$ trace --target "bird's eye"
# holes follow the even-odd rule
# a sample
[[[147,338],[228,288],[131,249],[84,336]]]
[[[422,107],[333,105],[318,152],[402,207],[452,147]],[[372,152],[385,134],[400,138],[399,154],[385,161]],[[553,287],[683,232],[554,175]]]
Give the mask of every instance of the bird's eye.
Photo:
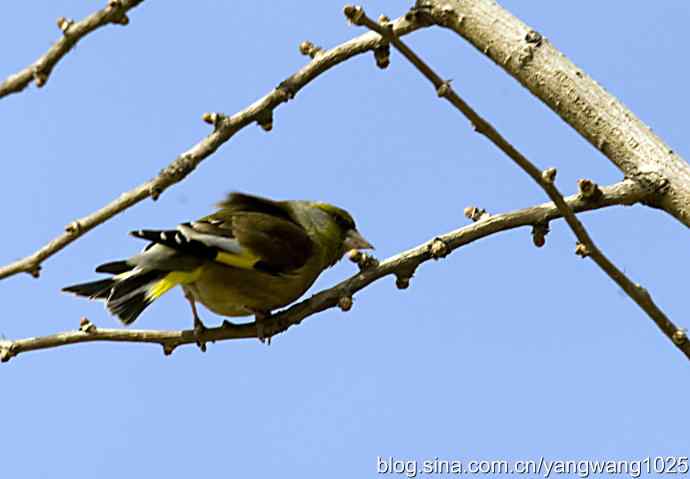
[[[355,227],[354,222],[351,218],[347,217],[343,214],[335,213],[333,216],[337,224],[344,230],[354,229]]]
[[[355,229],[355,223],[353,219],[348,212],[330,204],[324,203],[316,203],[316,207],[327,213],[336,223],[338,226],[344,230]]]

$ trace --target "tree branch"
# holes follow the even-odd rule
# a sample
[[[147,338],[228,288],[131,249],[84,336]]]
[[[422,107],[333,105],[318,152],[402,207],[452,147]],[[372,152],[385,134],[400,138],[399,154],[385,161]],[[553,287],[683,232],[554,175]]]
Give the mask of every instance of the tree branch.
[[[667,182],[665,190],[651,205],[665,210],[687,226],[690,226],[690,165],[667,145],[617,99],[573,63],[545,38],[491,0],[418,0],[413,13],[428,22],[450,29],[468,41],[541,100],[609,159],[629,178],[660,178]]]
[[[472,108],[453,90],[448,81],[444,81],[419,57],[397,37],[386,22],[379,24],[369,18],[361,7],[347,6],[344,13],[354,25],[363,25],[378,33],[408,59],[435,87],[439,97],[444,98],[459,110],[471,123],[477,132],[483,135],[517,164],[544,190],[554,203],[580,242],[575,252],[584,258],[588,256],[646,312],[664,334],[690,359],[690,347],[685,330],[677,327],[654,302],[647,290],[632,281],[608,259],[595,244],[583,226],[554,184],[556,171],[553,167],[542,172],[501,135],[498,131]],[[591,181],[583,179],[580,184],[582,193],[590,195],[596,190]]]
[[[307,84],[326,71],[352,57],[377,48],[382,43],[379,35],[368,32],[327,51],[316,52],[312,61],[282,82],[278,87],[243,110],[229,117],[219,113],[205,114],[204,120],[214,124],[214,131],[173,161],[154,178],[123,194],[118,198],[94,212],[67,225],[65,231],[32,254],[0,268],[0,279],[22,272],[28,272],[37,278],[43,261],[58,252],[90,230],[130,207],[149,197],[156,199],[165,189],[181,181],[199,165],[202,161],[213,153],[239,130],[255,121],[269,131],[272,127],[272,112],[279,105],[291,99]],[[392,23],[396,35],[404,35],[424,26],[416,21],[401,18]]]
[[[30,65],[22,70],[10,76],[0,84],[0,98],[10,94],[19,92],[26,88],[31,81],[35,82],[37,87],[43,87],[56,64],[84,37],[96,29],[111,23],[125,25],[129,23],[127,12],[140,4],[144,0],[109,0],[106,7],[77,22],[61,17],[57,21],[57,25],[63,33],[62,37],[51,46],[49,50]]]
[[[360,272],[328,289],[273,315],[264,320],[264,335],[269,337],[283,332],[318,312],[338,306],[346,310],[352,305],[352,296],[370,284],[388,275],[396,275],[398,288],[405,289],[418,266],[432,259],[439,259],[464,245],[499,232],[530,225],[543,225],[563,215],[553,203],[546,203],[508,213],[493,215],[484,214],[477,222],[440,236],[379,263],[369,257],[357,258],[361,268]],[[177,346],[197,343],[197,338],[193,330],[171,331],[108,329],[98,328],[87,320],[82,320],[80,329],[41,337],[0,341],[0,359],[4,362],[21,353],[85,342],[104,341],[151,343],[161,345],[166,354],[170,354]],[[646,200],[655,193],[636,181],[625,180],[611,186],[600,188],[597,196],[581,194],[573,195],[564,200],[576,213],[618,205],[629,205]],[[205,330],[200,338],[202,342],[208,342],[257,337],[256,323],[232,324],[224,322],[222,326]],[[690,346],[686,341],[680,348],[690,355]]]

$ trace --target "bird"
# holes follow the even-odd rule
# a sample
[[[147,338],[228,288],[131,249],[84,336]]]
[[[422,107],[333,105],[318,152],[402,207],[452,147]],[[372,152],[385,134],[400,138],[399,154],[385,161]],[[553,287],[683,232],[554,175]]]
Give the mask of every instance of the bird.
[[[374,249],[372,245],[360,234],[351,215],[345,210],[325,202],[297,200],[276,200],[234,191],[217,205],[217,211],[196,221],[183,223],[170,230],[140,230],[129,232],[132,236],[149,242],[143,251],[127,259],[104,263],[96,268],[95,272],[112,274],[107,278],[65,287],[61,290],[94,300],[103,300],[109,312],[126,325],[132,324],[149,305],[175,287],[180,286],[191,306],[197,343],[204,350],[200,339],[206,327],[199,316],[196,305],[200,303],[216,314],[229,317],[256,316],[257,336],[263,341],[262,321],[274,310],[290,304],[304,294],[322,272],[335,264],[350,250]]]

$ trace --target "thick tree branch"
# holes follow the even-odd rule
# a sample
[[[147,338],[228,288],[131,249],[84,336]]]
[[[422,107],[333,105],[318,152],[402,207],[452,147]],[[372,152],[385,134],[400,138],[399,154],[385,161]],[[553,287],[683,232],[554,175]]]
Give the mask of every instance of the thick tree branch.
[[[616,165],[629,178],[658,176],[667,182],[667,187],[653,205],[666,211],[690,227],[690,165],[670,148],[626,107],[568,59],[545,38],[491,0],[418,0],[413,15],[424,17],[424,20],[452,30],[471,43],[540,99]]]
[[[477,222],[440,236],[411,249],[391,257],[380,263],[364,259],[359,262],[362,267],[360,272],[330,288],[271,316],[264,320],[264,334],[269,337],[283,332],[318,312],[337,306],[347,310],[352,304],[352,296],[370,284],[388,275],[396,275],[396,285],[402,289],[406,288],[417,267],[431,259],[438,259],[461,247],[474,241],[507,230],[525,226],[544,225],[562,215],[553,202],[539,205],[503,214],[491,215],[484,214]],[[7,361],[20,353],[84,342],[107,341],[150,343],[160,344],[168,355],[178,346],[197,343],[197,338],[193,330],[167,331],[112,329],[101,329],[83,319],[80,329],[41,337],[0,341],[0,360]],[[568,197],[565,201],[573,211],[580,212],[618,205],[629,205],[649,199],[655,192],[632,180],[626,180],[611,186],[601,188],[597,196],[579,194]],[[222,326],[208,329],[202,333],[201,340],[207,342],[257,337],[257,328],[254,322],[237,325],[226,323]],[[686,354],[690,354],[690,346],[687,342],[680,346]]]
[[[214,124],[214,131],[173,161],[154,178],[123,194],[118,198],[96,211],[69,224],[64,232],[32,254],[17,261],[0,268],[0,279],[22,272],[27,272],[38,277],[42,262],[68,245],[93,228],[128,208],[149,197],[156,199],[165,189],[182,180],[198,166],[202,161],[213,153],[239,130],[253,122],[258,122],[264,129],[272,128],[272,112],[276,107],[294,97],[299,90],[324,72],[352,57],[377,48],[382,43],[379,35],[372,32],[368,32],[327,51],[320,51],[311,62],[289,77],[276,88],[243,110],[229,117],[217,113],[203,115],[205,120]],[[401,18],[392,23],[396,35],[403,35],[422,27],[419,23]]]
[[[109,0],[106,7],[77,22],[61,17],[57,21],[57,25],[63,33],[62,37],[51,46],[49,50],[30,65],[22,70],[10,76],[0,84],[0,98],[23,90],[33,80],[39,88],[45,85],[54,67],[81,39],[96,29],[111,23],[125,25],[129,23],[127,12],[140,4],[144,0]]]
[[[379,24],[368,18],[361,7],[347,6],[344,13],[352,23],[365,26],[378,33],[406,57],[436,88],[438,96],[446,99],[470,120],[476,131],[483,135],[502,151],[520,167],[544,190],[554,203],[580,242],[575,252],[583,257],[589,257],[640,306],[671,341],[690,359],[690,348],[685,330],[677,327],[660,309],[654,302],[647,290],[632,281],[606,257],[593,241],[582,224],[576,216],[555,185],[556,170],[551,168],[542,172],[501,135],[498,131],[472,108],[453,90],[448,81],[444,81],[419,57],[394,34],[387,23]],[[586,180],[580,184],[584,194],[591,194],[596,190],[590,181]]]

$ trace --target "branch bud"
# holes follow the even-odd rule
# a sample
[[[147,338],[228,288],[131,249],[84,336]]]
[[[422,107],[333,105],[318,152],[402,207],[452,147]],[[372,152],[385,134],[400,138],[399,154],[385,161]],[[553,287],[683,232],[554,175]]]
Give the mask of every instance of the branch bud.
[[[49,75],[38,68],[36,66],[33,70],[33,75],[34,81],[37,87],[40,88],[44,86],[47,81]]]
[[[491,215],[487,213],[485,209],[474,206],[469,206],[464,209],[464,216],[474,222],[476,222],[487,218]]]
[[[40,264],[33,264],[35,265],[31,265],[27,271],[33,278],[39,278],[40,276],[41,268]]]
[[[96,331],[96,326],[92,323],[86,317],[82,317],[80,320],[79,330],[85,333],[92,333]]]
[[[678,329],[673,333],[672,337],[673,343],[679,346],[683,344],[687,341],[687,330],[683,328],[682,329]]]
[[[227,119],[227,118],[224,114],[215,112],[207,112],[202,115],[202,120],[206,123],[214,126],[215,130],[219,127],[223,121]]]
[[[435,238],[432,242],[429,248],[430,253],[433,259],[437,260],[442,258],[448,255],[450,251],[447,245],[443,240],[439,238]]]
[[[538,32],[534,30],[530,30],[525,36],[525,41],[528,43],[535,44],[535,46],[540,46],[543,38],[541,34]]]
[[[557,172],[556,168],[549,168],[542,171],[542,179],[546,182],[550,184],[553,184],[555,180]]]
[[[256,120],[263,130],[267,132],[271,131],[273,127],[273,111],[270,109],[266,110],[258,115]]]
[[[215,113],[205,112],[202,117],[203,121],[207,123],[208,124],[215,124],[217,120],[219,114]]]
[[[437,92],[437,96],[440,97],[447,97],[451,90],[450,84],[452,80],[446,80],[438,87]]]
[[[577,181],[580,196],[585,199],[589,201],[596,201],[602,196],[602,192],[597,184],[591,180],[587,179],[581,179]]]
[[[589,257],[590,253],[589,248],[584,244],[579,242],[576,245],[575,254],[583,258]]]
[[[540,223],[533,225],[532,232],[533,242],[535,246],[539,248],[545,246],[546,236],[550,231],[548,223]]]
[[[377,259],[371,255],[363,252],[359,250],[353,249],[347,253],[348,257],[353,263],[357,264],[361,272],[362,271],[379,266],[379,263]]]
[[[80,234],[82,230],[82,226],[80,222],[78,221],[73,221],[65,227],[65,231],[70,234]]]
[[[70,26],[74,23],[73,20],[72,20],[62,16],[57,19],[57,25],[59,29],[64,33],[62,34],[67,34],[67,32]]]
[[[347,312],[348,311],[352,308],[353,302],[352,297],[348,296],[343,296],[339,298],[338,302],[338,306],[343,312]]]
[[[0,340],[0,362],[6,362],[16,355],[16,346],[12,341]]]
[[[316,45],[309,41],[302,41],[299,46],[299,51],[304,55],[308,56],[313,59],[324,52],[322,48]]]
[[[343,11],[348,20],[354,25],[362,26],[363,22],[364,16],[364,11],[361,6],[346,5]]]
[[[396,274],[396,287],[399,289],[407,289],[409,286],[411,277],[398,274]]]
[[[390,44],[386,43],[374,49],[374,55],[376,62],[377,66],[381,69],[386,69],[390,64]]]
[[[118,24],[124,26],[129,24],[129,17],[125,14],[122,15],[113,21],[113,23]]]

